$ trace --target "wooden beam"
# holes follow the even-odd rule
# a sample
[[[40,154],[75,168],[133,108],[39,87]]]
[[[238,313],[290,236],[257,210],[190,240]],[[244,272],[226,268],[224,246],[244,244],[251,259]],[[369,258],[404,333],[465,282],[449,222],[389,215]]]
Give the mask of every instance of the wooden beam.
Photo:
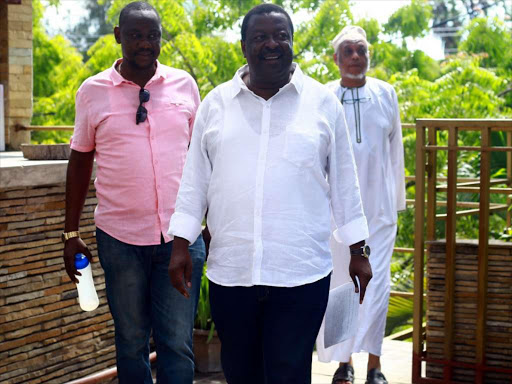
[[[414,292],[405,292],[395,291],[391,291],[390,293],[390,297],[400,297],[408,299],[413,299],[414,297]],[[426,297],[425,295],[424,297]]]
[[[447,129],[452,129],[455,127],[462,130],[480,130],[483,128],[499,128],[502,130],[508,129],[512,130],[512,119],[417,119],[416,124],[422,126],[431,127],[429,126],[434,126],[440,129],[446,130]]]
[[[444,305],[445,314],[444,323],[445,332],[444,349],[444,360],[449,361],[453,359],[454,314],[455,271],[456,239],[456,202],[457,156],[458,128],[451,126],[449,130],[449,136],[448,138],[449,146],[453,148],[448,151],[448,169],[447,208],[446,231],[446,259]],[[452,366],[447,364],[444,368],[444,375],[443,377],[446,382],[450,382],[452,378]]]
[[[416,176],[415,197],[415,229],[414,246],[415,250],[414,257],[414,272],[415,270],[414,282],[413,325],[413,351],[412,374],[412,383],[417,384],[421,379],[421,361],[423,353],[423,328],[422,324],[423,318],[423,304],[424,256],[424,230],[425,208],[425,152],[423,149],[425,142],[425,131],[422,124],[416,124],[416,167],[415,172]]]
[[[476,384],[482,384],[484,381],[484,372],[478,368],[485,364],[486,317],[487,309],[487,294],[488,266],[489,214],[490,210],[489,206],[490,200],[490,175],[491,171],[490,167],[491,153],[487,152],[481,153],[480,174],[481,181],[480,188],[480,203],[479,226],[478,265],[478,302],[476,333],[476,362],[477,366],[476,377]],[[481,139],[482,146],[489,145],[491,140],[491,132],[489,128],[482,130]]]
[[[461,201],[457,201],[457,207],[468,208],[477,208],[481,205],[480,204],[479,202]],[[447,202],[443,200],[441,201],[437,201],[437,206],[446,206]],[[491,207],[501,207],[505,206],[505,204],[493,203],[490,204]]]
[[[414,248],[396,247],[392,250],[395,252],[400,253],[414,253]]]
[[[447,151],[451,149],[456,149],[460,151],[465,151],[486,152],[512,152],[512,146],[488,146],[484,147],[474,146],[459,146],[452,148],[449,146],[443,146],[429,145],[425,146],[425,150],[429,152],[436,151]]]
[[[15,125],[15,130],[18,131],[68,131],[72,131],[74,130],[74,126],[66,126],[62,125],[58,126],[39,126],[33,125],[25,126],[20,124],[16,124],[18,125]]]
[[[457,193],[476,193],[476,194],[480,192],[480,188],[478,187],[457,187],[456,190]],[[489,192],[495,194],[512,194],[512,188],[490,188]],[[445,187],[437,187],[437,191],[440,192],[447,192],[449,188]]]
[[[427,241],[431,241],[435,239],[436,212],[437,202],[436,192],[437,178],[437,152],[428,152],[427,165],[427,216],[427,220],[426,237]],[[436,145],[437,141],[437,129],[434,127],[428,127],[428,145]],[[429,246],[427,246],[427,251],[428,253]]]
[[[475,209],[471,209],[458,211],[454,214],[458,217],[465,216],[467,216],[481,213],[481,208],[473,208]],[[508,209],[508,205],[504,204],[497,204],[490,207],[488,208],[489,212],[504,210]],[[446,220],[449,214],[445,213],[443,214],[438,214],[437,213],[436,218],[440,220]]]
[[[457,183],[457,187],[464,187],[475,186],[479,187],[480,185],[480,180],[476,181],[458,182]],[[490,185],[494,185],[507,184],[507,179],[503,178],[501,179],[494,179],[490,180]],[[442,184],[437,187],[439,188],[446,188],[447,186],[446,184]]]
[[[510,187],[512,186],[512,152],[507,152],[506,157],[506,169],[507,177],[508,183],[507,181],[507,186]],[[512,216],[511,211],[507,209],[506,218],[506,223],[507,227],[511,227]],[[507,132],[506,135],[506,142],[507,146],[512,146],[512,132]],[[509,195],[507,197],[507,205],[511,206],[512,202],[512,200]]]

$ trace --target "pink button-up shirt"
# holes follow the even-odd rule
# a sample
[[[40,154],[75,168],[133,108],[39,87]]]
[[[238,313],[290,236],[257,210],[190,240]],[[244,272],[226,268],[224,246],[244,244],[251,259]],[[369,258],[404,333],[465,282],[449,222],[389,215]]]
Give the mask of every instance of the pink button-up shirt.
[[[123,242],[135,245],[149,245],[160,244],[162,234],[167,242],[171,239],[167,234],[170,218],[174,211],[176,198],[192,131],[193,122],[200,99],[196,83],[188,73],[158,63],[156,73],[144,87],[150,92],[150,99],[144,105],[148,112],[146,121],[136,126],[136,112],[139,105],[139,86],[123,78],[115,69],[117,61],[112,67],[86,80],[79,89],[76,96],[76,109],[75,128],[71,144],[73,151],[88,152],[94,150],[97,167],[95,184],[98,203],[95,213],[96,225],[111,236]]]

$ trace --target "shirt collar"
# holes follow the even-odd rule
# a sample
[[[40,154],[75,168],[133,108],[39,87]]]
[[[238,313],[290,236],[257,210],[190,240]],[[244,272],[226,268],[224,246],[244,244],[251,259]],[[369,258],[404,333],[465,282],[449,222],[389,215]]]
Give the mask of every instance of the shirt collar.
[[[121,76],[117,70],[116,69],[117,65],[121,63],[123,59],[121,58],[116,60],[113,64],[111,68],[111,72],[110,77],[114,86],[116,86],[124,82],[130,82],[130,81]],[[158,79],[166,77],[162,66],[157,59],[156,64],[157,62],[157,67],[155,73],[152,78],[148,81],[148,85]]]
[[[242,77],[248,72],[249,68],[247,64],[237,70],[233,78],[232,84],[232,88],[231,97],[234,98],[243,90],[251,91],[247,87]],[[299,94],[302,92],[305,77],[298,64],[296,63],[292,63],[294,70],[291,81],[284,86],[286,86],[289,84],[293,86]]]

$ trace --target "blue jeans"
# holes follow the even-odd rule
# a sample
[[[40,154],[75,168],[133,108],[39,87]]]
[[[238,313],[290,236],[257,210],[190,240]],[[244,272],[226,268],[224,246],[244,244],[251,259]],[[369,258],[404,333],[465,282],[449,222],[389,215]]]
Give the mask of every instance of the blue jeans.
[[[105,274],[107,299],[114,322],[118,378],[120,384],[153,384],[149,360],[149,341],[152,330],[157,354],[157,383],[162,384],[169,383],[192,384],[194,375],[194,357],[192,348],[193,328],[205,255],[205,246],[201,236],[189,248],[193,266],[191,298],[187,300],[171,285],[168,270],[172,247],[172,242],[149,246],[137,246],[118,241],[97,227],[96,234],[99,259]]]
[[[316,282],[291,288],[268,286],[222,286],[209,281],[209,291],[212,315],[221,343],[221,361],[227,383],[232,384],[310,384],[313,347],[326,309],[329,291],[330,274]]]

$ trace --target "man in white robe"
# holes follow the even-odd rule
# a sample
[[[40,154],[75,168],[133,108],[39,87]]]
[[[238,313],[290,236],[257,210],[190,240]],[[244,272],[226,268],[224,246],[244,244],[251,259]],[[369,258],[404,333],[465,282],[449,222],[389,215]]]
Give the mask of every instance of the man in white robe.
[[[351,137],[361,191],[364,212],[368,221],[370,236],[367,242],[371,249],[370,261],[374,277],[368,286],[364,302],[360,307],[357,333],[355,337],[328,348],[324,347],[324,320],[317,339],[317,348],[319,360],[323,362],[338,361],[340,365],[333,378],[333,384],[354,383],[354,374],[351,355],[362,351],[369,352],[367,379],[366,384],[388,384],[380,369],[380,358],[385,328],[390,289],[390,265],[397,229],[397,212],[406,209],[405,191],[404,159],[400,117],[396,93],[391,85],[383,81],[365,76],[369,65],[368,45],[365,30],[356,26],[347,26],[333,39],[334,59],[340,69],[341,79],[327,84],[343,105]],[[350,260],[350,251],[348,245],[331,240],[331,247],[334,269],[331,279],[330,289],[351,281],[347,271],[347,264]]]

